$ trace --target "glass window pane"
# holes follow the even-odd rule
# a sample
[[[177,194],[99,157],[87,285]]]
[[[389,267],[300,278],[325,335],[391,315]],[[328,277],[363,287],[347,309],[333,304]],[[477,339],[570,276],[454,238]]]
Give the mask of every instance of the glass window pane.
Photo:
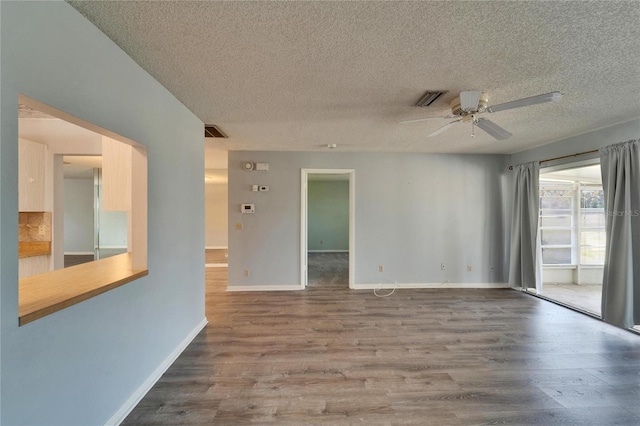
[[[541,209],[541,215],[544,216],[571,216],[572,211],[569,209]]]
[[[605,220],[606,220],[604,211],[600,209],[582,209],[580,214],[581,226],[588,227],[594,227],[605,228]]]
[[[572,209],[572,197],[542,197],[540,201],[540,209]]]
[[[581,232],[580,247],[580,262],[583,264],[604,264],[604,260],[606,243],[606,234],[604,230],[590,230]]]
[[[540,223],[542,227],[571,227],[571,217],[567,216],[559,216],[557,217],[541,217],[541,223]]]
[[[572,234],[571,229],[563,230],[558,230],[552,229],[550,230],[541,230],[541,244],[543,247],[549,245],[571,245],[571,236]]]
[[[586,189],[581,191],[581,208],[604,208],[604,194],[602,189]]]
[[[542,254],[543,264],[571,264],[571,248],[542,248]]]

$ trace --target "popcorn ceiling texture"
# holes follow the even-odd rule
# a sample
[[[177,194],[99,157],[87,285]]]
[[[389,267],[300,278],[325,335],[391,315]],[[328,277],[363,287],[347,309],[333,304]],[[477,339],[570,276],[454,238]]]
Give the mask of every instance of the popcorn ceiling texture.
[[[329,142],[338,144],[338,150],[452,153],[511,153],[640,117],[640,2],[300,2],[195,2],[69,1],[73,5],[206,123],[218,124],[231,138],[213,142],[233,150],[324,150]],[[400,125],[398,121],[449,114],[448,102],[462,90],[483,90],[489,94],[489,105],[560,90],[565,97],[559,102],[484,115],[514,134],[508,141],[497,141],[478,129],[471,139],[471,126],[460,124],[434,138],[425,137],[447,122],[438,120]],[[428,89],[450,91],[429,108],[411,107]]]

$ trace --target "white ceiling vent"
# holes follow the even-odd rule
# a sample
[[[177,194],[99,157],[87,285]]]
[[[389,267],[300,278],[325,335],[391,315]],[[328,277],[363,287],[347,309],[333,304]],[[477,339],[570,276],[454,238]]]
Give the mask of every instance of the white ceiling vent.
[[[429,106],[435,102],[440,96],[447,92],[448,91],[427,91],[420,99],[415,105],[417,107],[424,107]]]

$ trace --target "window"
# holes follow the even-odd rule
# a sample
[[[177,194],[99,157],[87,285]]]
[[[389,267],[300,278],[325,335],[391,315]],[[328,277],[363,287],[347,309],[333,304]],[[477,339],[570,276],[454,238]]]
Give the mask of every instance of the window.
[[[575,247],[574,204],[575,188],[573,184],[562,183],[540,180],[540,232],[543,264],[550,265],[568,265],[573,264],[573,255]]]
[[[571,265],[602,266],[604,262],[606,238],[605,229],[604,195],[600,179],[600,165],[591,166],[552,172],[541,172],[540,177],[540,230],[543,265]]]
[[[602,187],[594,185],[588,186],[581,186],[580,197],[580,264],[585,265],[604,265],[606,241],[605,228],[604,194]]]

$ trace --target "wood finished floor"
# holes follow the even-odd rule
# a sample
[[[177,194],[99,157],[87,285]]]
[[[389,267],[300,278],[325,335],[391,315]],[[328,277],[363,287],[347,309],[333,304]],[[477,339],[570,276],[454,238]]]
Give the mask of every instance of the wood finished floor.
[[[226,268],[206,269],[206,296],[208,325],[125,420],[124,425],[214,424],[219,425],[268,424],[281,425],[327,424],[332,425],[466,425],[489,424],[537,425],[640,425],[640,337],[534,297],[511,290],[476,290],[440,289],[397,290],[390,298],[376,298],[371,291],[352,291],[331,272],[327,281],[319,280],[306,291],[226,293]]]
[[[228,262],[228,254],[227,249],[205,249],[205,264],[223,264]]]

